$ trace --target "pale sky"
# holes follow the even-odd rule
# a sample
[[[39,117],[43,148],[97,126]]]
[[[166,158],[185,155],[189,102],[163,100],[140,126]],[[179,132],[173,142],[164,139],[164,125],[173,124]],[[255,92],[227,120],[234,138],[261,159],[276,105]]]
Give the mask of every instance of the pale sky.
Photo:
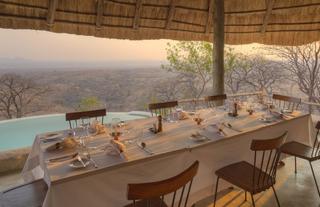
[[[152,61],[165,60],[166,56],[166,50],[165,52],[166,43],[173,40],[145,40],[141,41],[123,40],[100,38],[68,34],[61,34],[42,31],[26,30],[22,30],[0,29],[0,58],[20,58],[45,61],[50,60],[57,61],[115,61],[128,60],[141,61],[145,60]],[[243,52],[243,51],[251,53],[252,48],[256,46],[256,44],[251,45],[236,46],[236,50]]]

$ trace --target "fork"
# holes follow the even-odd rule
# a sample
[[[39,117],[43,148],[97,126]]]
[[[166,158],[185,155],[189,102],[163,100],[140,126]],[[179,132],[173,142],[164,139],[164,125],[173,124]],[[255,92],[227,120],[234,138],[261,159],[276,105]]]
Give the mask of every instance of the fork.
[[[83,161],[81,157],[79,156],[81,155],[77,155],[77,160],[84,166],[82,167],[86,167],[86,166]]]
[[[90,154],[90,152],[87,156],[90,161],[91,161],[95,168],[98,168],[98,166],[94,160],[92,158]]]

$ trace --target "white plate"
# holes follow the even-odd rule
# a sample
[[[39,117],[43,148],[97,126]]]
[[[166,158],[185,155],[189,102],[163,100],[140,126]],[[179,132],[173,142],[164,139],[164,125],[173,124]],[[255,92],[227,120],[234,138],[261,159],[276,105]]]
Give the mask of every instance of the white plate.
[[[79,169],[87,167],[90,163],[90,160],[83,158],[82,159],[82,160],[84,164],[84,167],[82,164],[79,160],[76,159],[72,161],[69,165],[70,167],[75,169]]]
[[[269,117],[265,118],[262,118],[258,119],[266,123],[271,123],[275,120],[273,118]]]
[[[208,140],[208,138],[204,136],[200,135],[196,136],[191,136],[190,139],[195,142],[203,142],[207,140]]]
[[[292,114],[293,112],[293,111],[288,109],[284,109],[280,111],[283,113],[288,114]]]
[[[59,133],[49,133],[51,134],[47,134],[41,139],[46,142],[47,141],[51,141],[59,139],[62,139],[63,138],[63,134]]]

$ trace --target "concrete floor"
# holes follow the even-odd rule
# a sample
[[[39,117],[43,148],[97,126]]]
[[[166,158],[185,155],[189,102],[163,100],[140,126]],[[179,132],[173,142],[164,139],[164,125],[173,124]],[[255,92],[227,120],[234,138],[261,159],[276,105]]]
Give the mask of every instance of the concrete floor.
[[[277,193],[282,207],[320,207],[320,198],[317,192],[308,162],[300,159],[298,159],[298,173],[294,174],[294,162],[293,158],[288,158],[284,160],[285,166],[278,169],[276,188]],[[248,193],[248,201],[244,202],[244,192],[236,188],[234,189],[227,189],[219,191],[218,198],[217,207],[247,207],[251,206],[250,197]],[[271,189],[267,191],[256,195],[254,197],[257,207],[276,207],[277,205]],[[18,172],[12,174],[0,176],[0,191],[11,187],[23,183],[20,173]],[[212,206],[213,196],[210,196],[197,203],[194,207],[207,207]],[[313,164],[319,185],[320,183],[320,161],[313,162]]]
[[[0,192],[4,190],[12,187],[15,186],[23,184],[23,180],[20,172],[14,172],[10,174],[0,175]]]
[[[317,192],[313,177],[308,161],[297,159],[297,174],[294,173],[294,159],[291,157],[284,160],[285,166],[279,168],[277,173],[276,190],[280,203],[281,207],[320,207],[320,198]],[[221,190],[218,195],[218,200],[215,207],[247,207],[252,206],[250,194],[248,194],[246,203],[244,200],[244,192],[239,189],[236,188],[230,189]],[[272,189],[254,196],[255,202],[257,207],[277,207],[277,204]],[[212,207],[213,195],[197,203],[194,207]],[[313,164],[318,183],[320,184],[320,161],[315,161]]]

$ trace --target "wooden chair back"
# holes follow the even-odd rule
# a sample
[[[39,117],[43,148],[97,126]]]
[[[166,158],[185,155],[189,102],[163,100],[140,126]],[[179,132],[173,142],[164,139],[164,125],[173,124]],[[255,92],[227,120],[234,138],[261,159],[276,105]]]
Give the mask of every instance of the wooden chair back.
[[[69,123],[70,129],[71,129],[74,127],[78,127],[78,120],[82,119],[83,118],[93,118],[98,119],[98,117],[101,117],[101,121],[103,124],[104,118],[105,115],[106,117],[106,109],[101,109],[97,110],[87,111],[76,112],[66,113],[66,121],[70,122]],[[74,121],[74,124],[72,124],[72,121]]]
[[[262,188],[267,185],[271,184],[275,181],[276,173],[281,151],[281,147],[285,140],[287,136],[287,131],[285,133],[278,137],[277,138],[261,140],[253,140],[251,144],[251,150],[254,151],[254,168],[256,168],[259,170],[253,170],[253,189]]]
[[[227,99],[227,95],[225,94],[219,94],[221,95],[208,96],[204,98],[204,100],[208,107],[214,107],[216,106],[215,102],[218,101],[222,101],[226,99]]]
[[[299,98],[287,96],[277,94],[273,94],[272,100],[273,98],[275,105],[277,105],[279,108],[292,110],[297,110],[299,107],[301,103],[301,98]]]
[[[171,205],[173,207],[175,203],[177,196],[178,206],[180,207],[183,201],[184,194],[186,191],[185,203],[184,201],[184,206],[187,206],[189,195],[192,185],[193,179],[197,173],[199,165],[199,161],[195,161],[190,167],[181,173],[171,178],[164,180],[156,182],[147,183],[133,184],[128,184],[127,199],[133,201],[133,206],[135,207],[138,200],[150,200],[154,198],[161,198],[161,205],[164,201],[164,196],[169,194],[173,194]],[[177,191],[182,188],[180,195],[176,196]],[[187,186],[188,182],[190,184]]]
[[[149,104],[149,106],[148,107],[152,115],[153,116],[157,114],[164,116],[168,115],[168,114],[172,113],[172,109],[177,106],[178,106],[178,101],[172,101],[168,102],[154,103]]]
[[[318,121],[315,127],[316,129],[316,133],[314,142],[312,151],[311,156],[313,157],[320,156],[320,141],[318,135],[319,137],[320,127],[320,121]]]

